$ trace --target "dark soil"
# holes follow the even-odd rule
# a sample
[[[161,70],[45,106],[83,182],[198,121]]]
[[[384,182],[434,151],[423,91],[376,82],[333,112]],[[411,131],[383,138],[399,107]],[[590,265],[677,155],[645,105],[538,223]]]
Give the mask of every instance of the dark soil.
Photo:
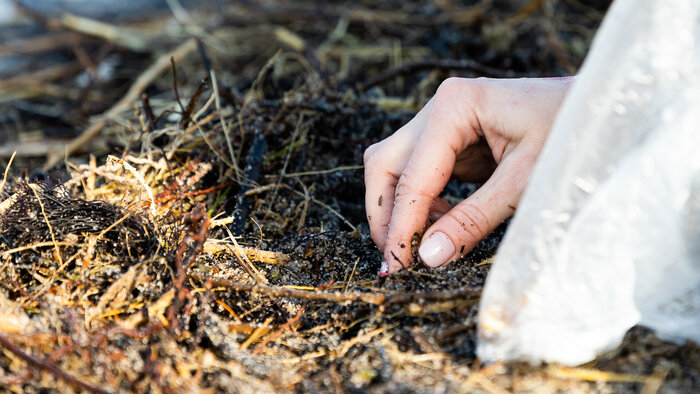
[[[632,330],[620,348],[580,368],[512,363],[482,366],[475,353],[478,297],[507,222],[461,260],[434,271],[418,266],[380,280],[377,275],[381,257],[369,237],[364,211],[363,150],[407,123],[447,76],[561,76],[576,73],[607,7],[607,2],[558,1],[411,2],[384,0],[376,2],[211,2],[175,23],[170,14],[156,12],[119,20],[120,36],[108,38],[82,31],[58,16],[34,12],[28,23],[5,28],[0,54],[23,67],[0,72],[0,154],[5,168],[13,151],[18,151],[0,194],[0,340],[0,387],[15,392],[86,390],[169,392],[209,389],[228,392],[277,391],[318,392],[504,392],[514,391],[689,392],[700,386],[700,353],[696,344],[670,345],[640,326]],[[195,34],[200,43],[148,83],[139,99],[116,112],[110,110],[150,65]],[[63,146],[94,126],[105,112],[110,116],[98,133],[63,159]],[[442,196],[454,204],[479,186],[452,182]],[[207,104],[217,87],[219,98]],[[39,47],[42,38],[52,45]]]

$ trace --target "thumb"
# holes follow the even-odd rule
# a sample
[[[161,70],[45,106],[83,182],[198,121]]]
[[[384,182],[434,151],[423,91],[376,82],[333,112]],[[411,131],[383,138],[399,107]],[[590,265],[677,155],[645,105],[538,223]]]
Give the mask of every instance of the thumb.
[[[430,267],[439,267],[459,258],[473,249],[478,243],[489,235],[496,227],[513,214],[527,182],[528,177],[536,158],[521,151],[520,155],[515,152],[503,159],[488,181],[479,189],[468,198],[457,205],[445,214],[426,231],[422,239],[419,251],[419,255],[424,264]]]

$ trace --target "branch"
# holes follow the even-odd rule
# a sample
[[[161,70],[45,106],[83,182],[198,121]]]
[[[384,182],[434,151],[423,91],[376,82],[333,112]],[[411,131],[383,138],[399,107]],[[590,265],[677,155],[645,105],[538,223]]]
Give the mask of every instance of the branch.
[[[424,301],[447,301],[455,299],[476,299],[480,297],[482,290],[482,286],[461,287],[449,290],[401,293],[386,293],[352,291],[348,292],[332,292],[310,291],[274,286],[268,286],[245,283],[241,283],[219,278],[211,278],[195,272],[191,274],[191,277],[201,282],[211,280],[212,286],[222,286],[238,292],[248,292],[273,297],[281,297],[340,303],[347,303],[358,302],[375,305],[401,304]]]
[[[92,393],[111,393],[98,387],[96,387],[84,382],[62,370],[50,362],[39,360],[24,352],[8,339],[1,335],[0,336],[0,344],[8,350],[20,358],[33,365],[49,372],[61,379],[72,385]]]

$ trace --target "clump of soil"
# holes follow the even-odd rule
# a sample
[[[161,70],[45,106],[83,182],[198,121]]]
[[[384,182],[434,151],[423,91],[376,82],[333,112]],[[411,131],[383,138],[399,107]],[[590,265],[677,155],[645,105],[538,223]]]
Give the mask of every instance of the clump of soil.
[[[71,196],[68,192],[59,188],[49,188],[44,184],[28,184],[20,180],[14,187],[10,187],[3,197],[8,203],[0,218],[0,225],[5,246],[12,250],[17,244],[22,246],[40,244],[51,247],[53,243],[64,243],[64,254],[71,255],[78,252],[81,245],[91,242],[90,238],[94,236],[93,251],[105,257],[109,256],[126,264],[146,258],[150,258],[155,252],[157,245],[156,235],[152,224],[147,220],[119,206],[101,201],[89,201]],[[32,258],[24,251],[17,251],[15,257],[20,260]]]
[[[608,4],[530,2],[526,7],[500,1],[408,3],[399,1],[330,5],[307,0],[288,5],[272,1],[229,5],[217,10],[195,9],[175,29],[169,16],[155,16],[148,22],[125,22],[123,35],[111,38],[78,31],[74,20],[35,15],[34,33],[23,42],[29,45],[58,32],[70,34],[72,45],[57,40],[52,49],[30,53],[40,59],[12,84],[0,85],[0,95],[24,94],[14,102],[1,101],[6,146],[18,150],[9,179],[0,189],[0,344],[7,350],[0,355],[0,383],[9,390],[170,391],[212,389],[218,391],[279,391],[486,392],[558,390],[633,392],[658,388],[683,391],[697,387],[700,373],[697,344],[667,344],[641,328],[632,330],[619,350],[578,369],[513,363],[482,366],[475,353],[476,319],[480,291],[507,223],[499,228],[462,260],[432,271],[417,265],[399,274],[379,279],[380,256],[369,237],[364,212],[362,151],[408,122],[447,76],[541,76],[574,73]],[[54,145],[77,138],[87,130],[99,131],[70,147],[71,159],[44,169],[43,153],[54,163],[57,156],[51,145],[30,142],[37,130]],[[462,200],[479,185],[450,183],[442,196],[452,203]],[[119,71],[119,77],[98,79],[92,66],[104,65]],[[41,64],[67,62],[51,79]],[[53,108],[46,105],[57,90],[66,94]],[[117,101],[134,90],[139,94],[126,106]],[[150,64],[159,65],[160,78],[143,71]],[[196,34],[200,41],[185,42],[187,34]],[[133,82],[149,74],[146,85]]]

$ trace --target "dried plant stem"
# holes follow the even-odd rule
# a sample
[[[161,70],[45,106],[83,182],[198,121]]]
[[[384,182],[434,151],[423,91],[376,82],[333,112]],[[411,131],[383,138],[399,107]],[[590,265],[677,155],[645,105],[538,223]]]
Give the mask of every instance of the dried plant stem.
[[[72,385],[92,393],[108,393],[110,392],[102,389],[103,388],[96,387],[80,380],[77,378],[65,372],[53,364],[43,360],[39,360],[24,352],[8,339],[1,335],[0,336],[0,345],[6,348],[6,349],[20,358],[33,365],[49,372],[61,379]]]
[[[152,191],[143,177],[135,168],[125,161],[110,154],[107,158],[107,165],[120,165],[134,176],[146,191],[151,202],[151,214],[154,218],[156,215],[156,205]]]
[[[234,253],[243,256],[252,261],[275,265],[287,263],[291,258],[287,255],[283,253],[264,250],[259,249],[255,247],[247,247],[236,244],[232,245],[227,243],[220,242],[216,242],[208,240],[204,246],[204,252],[209,253],[218,253],[225,252]],[[209,226],[213,228],[214,226]]]
[[[641,375],[619,373],[603,371],[594,369],[582,368],[573,368],[554,366],[549,366],[546,370],[547,374],[554,377],[566,379],[575,379],[587,381],[591,381],[641,383],[645,382],[648,377]]]
[[[35,187],[32,187],[32,184],[30,184],[30,188],[36,197],[40,206],[42,213],[49,230],[54,248],[55,248],[56,258],[62,266],[63,262],[59,247],[56,240],[54,231],[48,218],[45,211],[43,203],[37,192]]]
[[[358,229],[347,220],[344,216],[328,205],[313,197],[311,197],[311,201],[325,208],[330,212],[339,218],[348,226],[352,229],[354,234],[359,234],[359,233]],[[296,190],[294,190],[295,193],[304,196],[304,194]]]
[[[240,349],[243,350],[247,349],[252,343],[258,339],[267,332],[267,326],[273,321],[274,317],[270,317],[265,320],[261,327],[256,328],[246,341],[240,345]]]
[[[223,130],[228,150],[230,154],[231,166],[233,168],[236,180],[240,180],[241,171],[237,164],[237,160],[236,153],[233,147],[230,128],[228,122],[224,119],[222,109],[219,91],[217,78],[214,70],[212,69],[210,73],[210,77],[214,93],[215,102],[220,123]]]
[[[386,327],[381,327],[371,331],[360,336],[355,337],[343,343],[343,346],[338,349],[337,356],[340,358],[344,357],[351,348],[357,344],[362,343],[367,343],[375,337],[379,335],[386,330]]]
[[[345,171],[361,169],[365,167],[362,165],[349,165],[347,166],[340,166],[326,170],[312,171],[307,171],[295,173],[285,174],[279,176],[290,178],[288,177],[297,177],[314,175],[318,175],[327,174],[340,171]]]
[[[343,287],[342,292],[347,292],[348,289],[356,272],[357,265],[360,259],[361,258],[357,258],[354,264],[351,272],[349,277],[345,280],[345,283]]]
[[[58,245],[59,246],[70,246],[81,247],[85,246],[85,244],[70,242],[55,242],[48,241],[44,242],[40,242],[36,243],[2,251],[2,255],[5,257],[17,252],[21,252],[22,251],[41,247]]]
[[[257,355],[263,350],[268,343],[278,338],[288,329],[298,322],[306,309],[306,306],[302,306],[299,310],[294,317],[281,326],[274,332],[264,339],[252,354]]]
[[[326,292],[301,290],[284,287],[266,286],[247,283],[241,283],[219,278],[212,278],[194,272],[189,275],[196,280],[202,282],[210,280],[213,286],[224,286],[234,291],[247,292],[274,297],[284,297],[302,299],[313,301],[321,301],[341,303],[358,302],[375,305],[402,304],[423,301],[447,301],[455,299],[476,299],[480,297],[481,291],[481,286],[463,287],[447,290],[427,292],[406,292],[385,294],[376,292]]]
[[[5,186],[8,173],[16,154],[16,150],[12,155],[4,172],[2,183],[0,183],[0,194],[1,194]],[[0,210],[1,214],[2,210]]]
[[[254,280],[258,283],[268,284],[268,281],[249,259],[246,253],[236,253],[242,249],[229,229],[226,226],[226,230],[229,236],[229,238],[235,246],[235,250],[230,250],[234,256],[239,262],[248,272]],[[225,245],[228,247],[230,245]]]
[[[59,20],[64,26],[77,32],[92,36],[98,37],[131,49],[137,51],[142,51],[148,48],[149,42],[149,37],[142,31],[138,31],[130,29],[124,26],[113,25],[102,21],[68,13],[63,13]]]

